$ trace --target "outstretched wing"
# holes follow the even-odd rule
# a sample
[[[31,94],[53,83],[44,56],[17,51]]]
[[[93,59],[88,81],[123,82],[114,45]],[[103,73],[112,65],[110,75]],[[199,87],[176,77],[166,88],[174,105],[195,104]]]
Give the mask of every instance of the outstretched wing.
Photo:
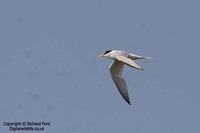
[[[113,80],[120,93],[127,103],[131,105],[130,102],[127,88],[126,83],[124,79],[121,74],[122,74],[123,69],[124,65],[124,63],[115,59],[114,61],[109,68],[110,68],[110,73]]]
[[[143,70],[141,67],[132,60],[129,58],[122,56],[117,56],[116,58],[117,60],[122,62],[131,67],[141,70]]]

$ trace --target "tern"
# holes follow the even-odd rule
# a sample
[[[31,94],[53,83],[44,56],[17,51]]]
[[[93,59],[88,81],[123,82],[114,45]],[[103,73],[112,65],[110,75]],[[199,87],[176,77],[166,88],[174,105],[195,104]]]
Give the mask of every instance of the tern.
[[[114,82],[117,88],[124,99],[129,105],[131,105],[127,88],[126,82],[122,76],[123,69],[125,64],[131,67],[139,70],[143,70],[139,65],[134,62],[134,60],[141,59],[151,59],[150,57],[146,57],[137,55],[132,53],[127,52],[118,50],[108,50],[104,53],[99,55],[98,58],[105,57],[106,57],[110,59],[114,60],[112,64],[109,67],[110,72],[112,79]]]

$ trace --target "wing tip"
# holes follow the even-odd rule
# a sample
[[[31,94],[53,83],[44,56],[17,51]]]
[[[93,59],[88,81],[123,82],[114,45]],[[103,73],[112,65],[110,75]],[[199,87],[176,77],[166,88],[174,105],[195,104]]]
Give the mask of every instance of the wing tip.
[[[131,105],[130,101],[127,101],[127,102],[131,107]]]
[[[142,68],[138,69],[144,71],[144,69]]]
[[[130,100],[129,99],[125,99],[126,102],[131,106]]]

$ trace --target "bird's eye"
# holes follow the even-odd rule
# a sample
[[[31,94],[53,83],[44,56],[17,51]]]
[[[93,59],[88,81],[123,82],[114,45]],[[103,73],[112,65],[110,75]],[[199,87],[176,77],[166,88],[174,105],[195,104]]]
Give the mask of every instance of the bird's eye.
[[[112,50],[107,50],[104,54],[110,53]]]

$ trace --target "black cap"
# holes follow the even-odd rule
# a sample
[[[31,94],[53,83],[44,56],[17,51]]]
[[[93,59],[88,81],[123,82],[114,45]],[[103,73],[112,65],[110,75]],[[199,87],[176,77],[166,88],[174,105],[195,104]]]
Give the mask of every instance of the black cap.
[[[104,54],[104,55],[111,52],[113,50],[107,50]]]

